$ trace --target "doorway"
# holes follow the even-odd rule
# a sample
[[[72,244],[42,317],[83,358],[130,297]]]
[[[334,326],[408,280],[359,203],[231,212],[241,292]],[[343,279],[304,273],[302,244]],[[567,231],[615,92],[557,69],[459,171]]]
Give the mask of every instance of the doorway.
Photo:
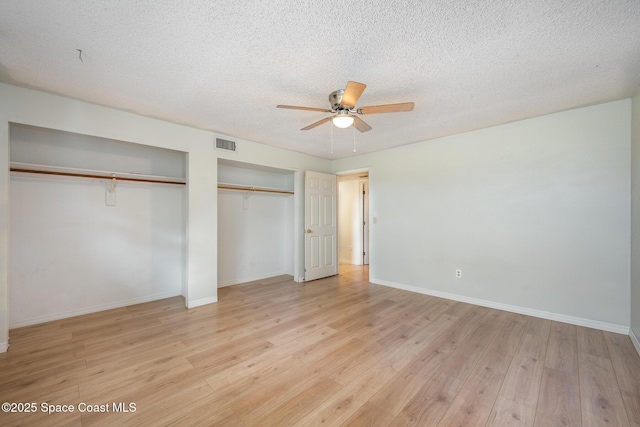
[[[338,176],[338,251],[340,264],[363,266],[369,265],[369,175],[368,171],[357,173],[352,173]]]

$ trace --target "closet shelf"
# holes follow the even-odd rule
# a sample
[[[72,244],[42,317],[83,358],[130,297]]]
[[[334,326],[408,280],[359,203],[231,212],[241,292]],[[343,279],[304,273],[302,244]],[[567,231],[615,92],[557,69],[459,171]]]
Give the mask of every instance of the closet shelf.
[[[229,190],[241,191],[246,192],[260,192],[280,194],[288,194],[286,195],[294,194],[294,191],[288,189],[280,188],[266,187],[256,186],[242,185],[220,182],[222,183],[218,183],[218,189]]]
[[[183,178],[155,175],[150,175],[122,172],[108,172],[97,170],[43,165],[14,162],[10,162],[10,172],[52,175],[78,177],[100,179],[113,179],[125,181],[130,181],[154,183],[171,184],[185,185],[187,179]]]

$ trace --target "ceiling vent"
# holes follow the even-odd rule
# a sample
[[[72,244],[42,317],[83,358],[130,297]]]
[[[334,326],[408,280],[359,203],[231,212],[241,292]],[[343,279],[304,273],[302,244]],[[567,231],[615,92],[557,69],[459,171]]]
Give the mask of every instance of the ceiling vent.
[[[236,151],[236,142],[234,141],[222,139],[220,138],[216,138],[216,148],[231,151]]]

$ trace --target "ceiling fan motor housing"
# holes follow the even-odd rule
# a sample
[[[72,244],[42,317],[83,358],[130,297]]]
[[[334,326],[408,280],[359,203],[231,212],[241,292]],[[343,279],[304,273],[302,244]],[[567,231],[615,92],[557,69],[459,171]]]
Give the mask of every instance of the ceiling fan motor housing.
[[[344,106],[341,104],[344,93],[344,89],[340,89],[333,92],[329,95],[329,100],[333,110],[337,111],[344,110],[348,110],[349,108],[354,106]]]

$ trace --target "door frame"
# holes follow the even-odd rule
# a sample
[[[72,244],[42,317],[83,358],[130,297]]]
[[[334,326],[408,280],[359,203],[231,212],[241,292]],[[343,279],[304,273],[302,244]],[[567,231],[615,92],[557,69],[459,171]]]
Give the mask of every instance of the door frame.
[[[359,182],[362,198],[362,207],[361,205],[362,213],[361,219],[362,233],[362,246],[363,250],[362,261],[362,265],[369,265],[370,248],[369,241],[369,234],[370,230],[369,215],[369,178],[367,174],[367,179]]]
[[[364,173],[368,173],[368,207],[367,211],[368,215],[368,218],[366,218],[367,224],[371,225],[371,204],[372,200],[371,196],[372,180],[372,169],[367,167],[367,168],[352,169],[335,172],[338,177],[344,176],[355,175]],[[368,246],[367,257],[370,266],[372,248],[371,241],[371,237],[372,231],[369,225],[368,242]],[[340,243],[338,240],[338,261],[340,258]],[[339,213],[340,208],[338,204],[337,208]],[[339,221],[337,225],[339,228]]]

